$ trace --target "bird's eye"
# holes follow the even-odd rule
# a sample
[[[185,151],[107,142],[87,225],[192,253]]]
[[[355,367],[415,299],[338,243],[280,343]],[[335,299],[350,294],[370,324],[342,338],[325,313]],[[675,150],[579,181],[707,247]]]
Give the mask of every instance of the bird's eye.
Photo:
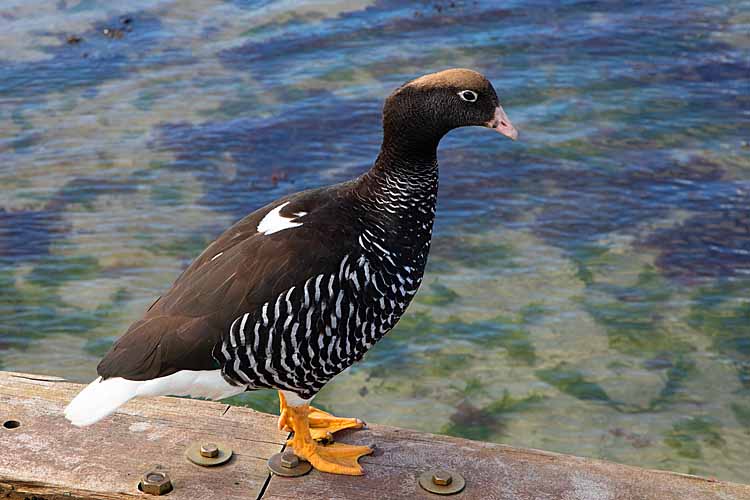
[[[458,92],[459,97],[464,100],[470,102],[476,102],[476,101],[478,97],[477,93],[471,90],[465,90]]]

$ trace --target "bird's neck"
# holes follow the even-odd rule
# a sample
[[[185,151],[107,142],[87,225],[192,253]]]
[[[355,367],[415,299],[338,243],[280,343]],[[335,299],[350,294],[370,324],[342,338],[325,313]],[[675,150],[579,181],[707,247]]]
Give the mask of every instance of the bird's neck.
[[[436,147],[423,151],[389,147],[385,141],[381,151],[372,169],[359,178],[357,192],[362,203],[367,206],[367,222],[382,240],[404,247],[412,247],[415,251],[424,250],[429,247],[434,219],[438,187],[438,166],[436,156]]]
[[[382,146],[374,165],[363,177],[368,189],[366,191],[371,202],[380,205],[386,205],[390,210],[407,211],[418,207],[423,208],[435,204],[438,185],[437,140],[427,140],[420,138],[408,139],[404,136],[394,137],[386,131]]]

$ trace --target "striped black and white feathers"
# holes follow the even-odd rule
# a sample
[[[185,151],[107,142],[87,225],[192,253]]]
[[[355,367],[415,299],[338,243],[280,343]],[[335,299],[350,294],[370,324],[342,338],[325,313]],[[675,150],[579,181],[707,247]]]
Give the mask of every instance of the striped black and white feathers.
[[[470,70],[451,70],[419,79],[398,89],[385,103],[383,147],[374,167],[354,181],[286,196],[241,219],[213,242],[127,332],[119,339],[98,366],[99,376],[66,408],[66,416],[76,425],[87,425],[107,415],[129,399],[141,395],[175,394],[220,398],[258,388],[279,388],[304,400],[311,398],[333,377],[359,359],[394,326],[409,305],[421,282],[430,246],[438,186],[436,151],[440,138],[451,129],[465,125],[483,125],[497,128],[497,97],[488,80]],[[458,95],[467,88],[480,97],[470,102]]]

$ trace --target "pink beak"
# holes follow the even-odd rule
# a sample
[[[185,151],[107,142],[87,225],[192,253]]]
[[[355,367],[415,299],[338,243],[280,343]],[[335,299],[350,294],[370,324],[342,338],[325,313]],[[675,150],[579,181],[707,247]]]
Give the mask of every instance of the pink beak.
[[[485,124],[487,127],[495,130],[513,140],[518,139],[518,132],[510,121],[502,107],[499,104],[495,110],[494,118]]]

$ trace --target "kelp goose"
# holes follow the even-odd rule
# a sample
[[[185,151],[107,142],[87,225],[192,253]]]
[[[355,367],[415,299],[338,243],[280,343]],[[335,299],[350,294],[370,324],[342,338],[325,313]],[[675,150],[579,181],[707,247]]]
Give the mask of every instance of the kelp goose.
[[[380,153],[371,169],[354,180],[283,197],[241,219],[216,239],[114,345],[98,366],[99,377],[78,394],[65,410],[65,416],[78,427],[95,423],[135,396],[186,395],[219,399],[260,388],[278,388],[281,407],[280,426],[295,432],[289,443],[296,454],[323,472],[356,475],[363,473],[357,459],[372,452],[371,447],[318,443],[328,433],[364,425],[359,419],[335,417],[310,406],[310,401],[332,378],[357,361],[397,323],[420,286],[430,246],[438,187],[437,144],[452,129],[467,126],[486,126],[514,140],[518,134],[505,113],[490,82],[482,74],[466,69],[452,69],[417,78],[396,89],[386,100],[383,115],[384,136]]]

